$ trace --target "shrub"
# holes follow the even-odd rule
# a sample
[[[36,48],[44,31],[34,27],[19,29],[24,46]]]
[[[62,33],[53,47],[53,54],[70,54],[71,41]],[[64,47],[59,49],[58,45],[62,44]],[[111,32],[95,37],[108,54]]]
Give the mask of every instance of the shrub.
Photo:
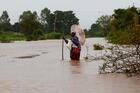
[[[103,50],[104,46],[103,46],[99,44],[95,44],[93,46],[95,51],[96,50]]]
[[[120,45],[116,45],[115,46],[113,45],[110,50],[107,50],[107,52],[104,56],[103,59],[105,60],[104,64],[100,67],[100,73],[109,73],[107,72],[115,73],[117,72],[122,73],[126,73],[131,76],[134,75],[140,75],[140,25],[135,26],[132,30],[131,28],[131,31],[123,31],[115,32],[111,33],[109,37],[110,37],[109,40],[114,41],[112,42],[116,41],[114,42]],[[121,45],[119,44],[127,44],[125,45]]]
[[[32,39],[35,40],[41,40],[45,39],[45,37],[43,31],[40,29],[38,29],[34,31],[32,35]]]
[[[108,39],[110,43],[117,44],[131,44],[131,42],[133,35],[132,37],[132,32],[130,31],[113,31],[109,33],[107,37],[107,39]]]
[[[50,39],[60,39],[62,37],[62,33],[54,32],[49,32],[51,33],[47,33],[45,36],[45,38]]]
[[[10,32],[0,32],[0,42],[4,43],[8,43],[14,41],[24,40],[25,39],[24,35],[18,33]]]
[[[0,37],[0,42],[3,43],[10,43],[11,42],[10,38],[7,37],[3,35]]]

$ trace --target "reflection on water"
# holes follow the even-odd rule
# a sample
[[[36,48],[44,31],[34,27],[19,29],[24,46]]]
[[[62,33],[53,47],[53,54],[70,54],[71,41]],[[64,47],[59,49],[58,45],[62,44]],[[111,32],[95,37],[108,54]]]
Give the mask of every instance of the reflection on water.
[[[133,77],[129,78],[122,74],[101,74],[103,75],[98,74],[98,66],[99,66],[101,62],[100,61],[86,62],[82,59],[79,61],[69,61],[69,54],[66,48],[64,49],[65,59],[62,63],[61,58],[61,41],[59,40],[49,40],[47,41],[41,41],[26,43],[28,42],[21,42],[9,44],[8,46],[4,44],[0,44],[0,55],[2,55],[7,55],[3,57],[1,56],[0,59],[0,93],[140,93],[140,78],[138,77]],[[99,39],[91,39],[87,40],[87,45],[92,46],[94,42],[95,43],[100,43],[104,44],[105,43],[104,39],[97,38]],[[18,59],[14,57],[20,57],[24,55],[28,55],[30,54],[40,54],[40,56],[32,58]],[[96,53],[98,52],[92,50],[92,47],[91,48],[90,53]],[[82,52],[82,56],[86,53],[83,47]],[[42,53],[43,50],[49,52],[45,53],[47,52]],[[42,51],[37,51],[40,50]]]
[[[71,60],[70,62],[72,66],[80,66],[80,61],[76,60]]]
[[[36,54],[34,55],[29,55],[17,57],[15,58],[24,59],[29,58],[33,58],[41,55]]]
[[[70,62],[71,66],[71,70],[72,74],[79,74],[83,71],[80,70],[82,70],[82,66],[80,62],[81,61],[71,60]]]

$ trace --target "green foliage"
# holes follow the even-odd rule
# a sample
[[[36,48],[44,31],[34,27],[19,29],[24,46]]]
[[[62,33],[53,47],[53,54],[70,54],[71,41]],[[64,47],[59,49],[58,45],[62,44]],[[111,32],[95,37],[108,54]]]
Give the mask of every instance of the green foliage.
[[[37,13],[35,12],[32,13],[31,11],[27,11],[23,12],[23,13],[20,17],[20,29],[23,33],[28,41],[33,40],[35,40],[41,37],[40,36],[41,31],[39,30],[37,29],[41,29],[42,26],[41,25],[38,19]],[[36,33],[39,33],[39,35],[36,35]],[[40,33],[38,32],[40,31]],[[38,37],[35,37],[36,36]]]
[[[45,9],[43,9],[41,13],[41,18],[44,26],[44,30],[45,28],[47,32],[52,32],[50,31],[58,32],[62,31],[60,32],[64,31],[66,34],[70,32],[70,29],[71,25],[76,24],[80,23],[79,22],[79,19],[77,18],[73,12],[74,11],[57,11],[59,10],[55,11],[53,12],[55,13],[50,13],[50,9],[49,11],[46,7]]]
[[[136,15],[139,15],[138,12],[137,8],[133,7],[125,9],[120,9],[114,10],[114,14],[112,15],[113,17],[113,21],[112,19],[111,24],[113,29],[111,29],[116,31],[119,30],[123,30],[121,31],[125,30],[129,30],[133,28],[135,24],[135,20],[134,19]]]
[[[62,37],[62,33],[54,32],[49,32],[51,33],[47,33],[45,36],[46,39],[60,39]]]
[[[90,29],[87,34],[90,36],[88,37],[97,37],[103,36],[103,33],[99,33],[102,31],[100,31],[101,29],[100,30],[101,26],[98,24],[92,24]],[[98,36],[97,35],[98,33]]]
[[[140,38],[139,40],[140,34],[140,27],[139,29],[140,21],[140,12],[137,8],[133,7],[126,9],[119,9],[115,10],[115,13],[113,15],[114,17],[111,22],[111,29],[112,31],[108,34],[107,38],[109,41],[109,42],[117,44],[134,44],[132,45],[140,44]]]
[[[22,13],[19,19],[19,22],[17,22],[13,25],[10,24],[10,19],[7,11],[3,11],[2,15],[0,17],[0,31],[6,32],[4,31],[22,32],[26,38],[26,40],[37,40],[46,38],[60,38],[62,33],[64,32],[66,35],[70,33],[70,29],[71,25],[75,24],[79,24],[79,20],[72,11],[55,11],[52,13],[48,8],[44,8],[41,12],[40,17],[38,16],[36,12],[26,11]],[[89,37],[103,37],[107,36],[108,40],[113,43],[125,44],[136,44],[136,42],[139,43],[138,41],[140,41],[138,37],[140,37],[138,33],[140,31],[138,30],[136,31],[135,29],[137,25],[140,25],[140,10],[134,6],[126,9],[118,9],[114,10],[114,14],[110,16],[104,15],[97,19],[96,23],[92,24],[90,29],[88,30],[86,30],[86,36]],[[8,38],[4,36],[3,39]]]
[[[45,39],[45,37],[44,33],[41,29],[37,29],[33,32],[32,36],[33,40],[41,40]]]
[[[7,31],[7,33],[12,34],[8,32],[14,32],[23,33],[27,41],[28,40],[36,40],[45,39],[46,37],[45,33],[49,33],[48,34],[47,38],[60,38],[60,33],[70,34],[70,29],[71,25],[80,23],[79,22],[79,19],[77,18],[73,12],[74,11],[55,11],[52,13],[48,8],[44,8],[41,12],[40,16],[38,16],[36,12],[26,11],[25,11],[20,15],[19,22],[17,22],[12,25],[11,25],[9,16],[7,11],[3,11],[2,15],[0,17],[0,32],[4,32]],[[4,35],[2,39],[1,37],[1,41],[3,39],[8,40],[9,37],[8,37]],[[55,33],[56,31],[58,33]],[[54,33],[52,33],[53,31]]]
[[[44,8],[41,12],[40,17],[41,15],[41,24],[42,24],[45,31],[47,32],[53,23],[55,21],[52,22],[53,15],[52,17],[51,12],[48,8]]]
[[[0,17],[0,31],[10,31],[11,29],[10,19],[7,11],[3,11],[2,15]]]
[[[131,32],[129,31],[114,31],[113,33],[113,31],[109,33],[107,38],[109,41],[110,42],[116,44],[131,44],[130,40],[133,38],[131,37],[133,37]]]
[[[15,32],[20,32],[20,24],[17,22],[13,24],[12,27],[12,31]]]
[[[102,16],[99,18],[98,19],[96,22],[97,23],[92,24],[90,29],[89,30],[88,35],[91,37],[103,37],[107,36],[108,32],[109,34],[110,28],[110,24],[111,16],[104,15],[106,16]]]
[[[10,32],[0,32],[0,42],[6,43],[10,42],[15,41],[25,40],[25,38],[23,34]]]
[[[110,26],[111,16],[110,16],[104,15],[106,16],[102,16],[99,18],[98,19],[96,23],[97,25],[98,23],[100,27],[100,31],[102,31],[104,35],[104,36],[108,36],[107,35],[110,31]]]

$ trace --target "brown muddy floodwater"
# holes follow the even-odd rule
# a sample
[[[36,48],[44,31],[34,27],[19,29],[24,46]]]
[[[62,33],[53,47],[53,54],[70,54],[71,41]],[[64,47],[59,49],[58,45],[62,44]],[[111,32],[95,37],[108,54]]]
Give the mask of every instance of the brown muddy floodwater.
[[[140,78],[138,77],[133,77],[129,78],[125,75],[119,74],[98,74],[98,67],[101,63],[101,61],[84,62],[86,61],[82,58],[86,56],[86,49],[83,45],[82,50],[81,61],[76,63],[74,62],[70,62],[69,59],[69,52],[67,48],[65,46],[64,52],[64,56],[65,60],[63,62],[61,59],[61,40],[48,40],[46,41],[37,41],[27,42],[23,41],[19,42],[11,43],[0,44],[0,93],[140,93]],[[104,52],[100,51],[93,51],[92,47],[94,43],[99,43],[103,45],[108,46],[107,42],[102,38],[91,38],[93,39],[88,39],[85,46],[89,46],[89,53],[95,56],[100,56]]]

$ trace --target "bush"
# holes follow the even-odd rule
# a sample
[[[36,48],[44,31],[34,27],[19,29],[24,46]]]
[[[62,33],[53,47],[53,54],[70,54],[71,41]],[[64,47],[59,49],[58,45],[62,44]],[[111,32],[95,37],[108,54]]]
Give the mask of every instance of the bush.
[[[8,43],[14,41],[25,40],[25,39],[24,35],[18,33],[10,32],[0,32],[0,42],[4,43]]]
[[[109,33],[107,37],[107,39],[108,39],[110,43],[117,44],[131,44],[132,43],[132,39],[134,36],[133,37],[133,32],[129,31],[114,31],[113,33],[113,31]]]
[[[13,41],[11,40],[9,40],[11,39],[5,36],[3,34],[0,38],[0,42],[3,43],[9,43]]]
[[[45,36],[46,39],[60,39],[62,37],[62,33],[54,32],[49,32],[51,33],[47,33]]]
[[[96,50],[103,50],[104,46],[103,46],[99,44],[95,44],[93,46],[95,51]]]
[[[135,26],[132,30],[131,28],[131,31],[119,31],[110,33],[109,40],[114,43],[119,44],[114,46],[111,47],[109,51],[108,49],[107,52],[104,56],[103,59],[105,60],[104,64],[100,67],[100,73],[106,73],[110,72],[112,73],[117,72],[122,73],[126,73],[131,76],[132,75],[140,75],[140,25]],[[121,45],[120,44],[124,44],[126,45]]]
[[[34,31],[32,35],[32,39],[35,40],[41,40],[45,39],[45,37],[43,31],[40,29],[38,29]]]
[[[41,40],[45,39],[45,35],[42,29],[37,29],[33,31],[31,32],[33,33],[28,34],[30,33],[26,34],[28,33],[24,33],[24,37],[25,36],[27,41],[37,40]]]

